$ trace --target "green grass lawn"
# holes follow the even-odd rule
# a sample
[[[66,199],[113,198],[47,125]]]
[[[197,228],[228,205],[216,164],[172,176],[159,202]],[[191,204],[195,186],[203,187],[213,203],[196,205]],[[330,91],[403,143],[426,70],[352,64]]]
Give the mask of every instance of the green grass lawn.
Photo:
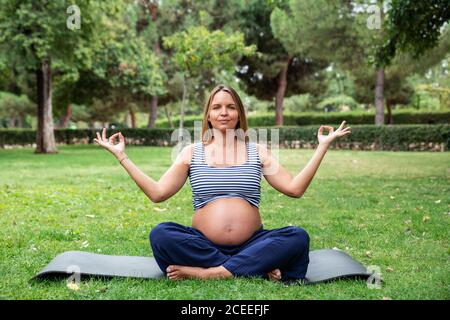
[[[60,252],[71,250],[78,250],[106,254],[152,256],[148,236],[151,229],[160,222],[169,221],[190,225],[193,212],[188,182],[179,193],[167,201],[157,204],[150,202],[126,172],[108,152],[94,145],[84,146],[60,146],[57,155],[35,155],[30,148],[0,151],[0,298],[13,299],[380,299],[387,297],[394,299],[450,299],[449,235],[450,225],[450,153],[337,151],[329,150],[304,197],[296,199],[282,195],[263,182],[261,209],[264,227],[270,229],[294,224],[305,228],[311,236],[311,250],[336,247],[345,251],[365,265],[380,266],[383,281],[381,289],[370,289],[364,281],[343,280],[309,286],[286,286],[261,279],[189,280],[174,282],[166,279],[154,280],[83,278],[78,291],[68,289],[65,279],[53,281],[29,281],[32,277]],[[143,147],[127,147],[127,154],[141,169],[157,180],[171,164],[171,148]],[[297,174],[310,159],[314,150],[280,150],[280,162],[293,174]]]

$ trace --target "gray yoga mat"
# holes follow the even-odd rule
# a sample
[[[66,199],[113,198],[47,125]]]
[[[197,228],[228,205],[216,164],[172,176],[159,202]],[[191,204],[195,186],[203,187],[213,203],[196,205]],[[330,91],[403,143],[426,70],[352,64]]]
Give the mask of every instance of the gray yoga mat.
[[[76,274],[88,276],[113,277],[152,278],[163,278],[163,274],[153,257],[125,256],[116,256],[77,251],[68,251],[58,255],[43,269],[33,279],[37,279],[50,278],[56,276],[66,276]],[[319,282],[342,278],[362,278],[366,279],[371,275],[365,267],[346,253],[342,251],[333,249],[322,249],[310,252],[310,261],[306,277],[306,284]]]

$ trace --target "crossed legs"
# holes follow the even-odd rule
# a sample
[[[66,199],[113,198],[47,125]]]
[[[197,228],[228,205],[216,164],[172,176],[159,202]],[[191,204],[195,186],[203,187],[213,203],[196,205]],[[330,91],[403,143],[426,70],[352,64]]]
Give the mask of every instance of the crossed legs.
[[[309,237],[304,229],[293,226],[270,230],[263,230],[254,235],[251,239],[244,244],[230,249],[221,250],[205,237],[190,227],[186,227],[173,222],[164,222],[153,228],[150,234],[150,241],[155,259],[163,273],[172,279],[193,278],[209,279],[216,278],[230,278],[234,276],[254,277],[254,276],[278,280],[304,279],[309,261]]]

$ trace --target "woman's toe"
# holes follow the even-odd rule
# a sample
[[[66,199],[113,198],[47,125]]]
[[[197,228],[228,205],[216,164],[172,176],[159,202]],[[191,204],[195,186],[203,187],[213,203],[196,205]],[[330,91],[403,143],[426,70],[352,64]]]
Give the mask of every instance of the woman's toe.
[[[278,280],[281,279],[281,271],[279,269],[275,269],[268,273],[269,277],[270,278],[274,280]]]
[[[169,279],[174,280],[177,278],[177,274],[173,273],[169,275]]]

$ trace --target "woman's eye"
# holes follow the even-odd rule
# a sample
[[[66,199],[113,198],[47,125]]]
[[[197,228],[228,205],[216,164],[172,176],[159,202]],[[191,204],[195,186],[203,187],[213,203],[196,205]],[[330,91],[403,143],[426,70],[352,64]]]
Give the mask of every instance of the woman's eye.
[[[217,110],[222,108],[219,106],[214,106],[213,105],[212,110]],[[233,109],[232,110],[236,109],[236,106],[232,105],[226,107],[229,109]]]

